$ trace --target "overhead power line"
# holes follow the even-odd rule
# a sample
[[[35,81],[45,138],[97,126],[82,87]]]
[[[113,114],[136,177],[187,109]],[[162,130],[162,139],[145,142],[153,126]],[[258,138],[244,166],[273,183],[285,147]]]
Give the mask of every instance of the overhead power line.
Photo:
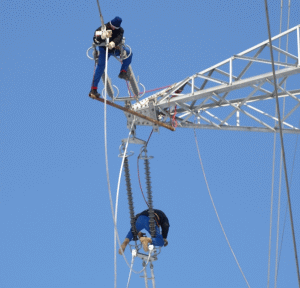
[[[268,32],[269,42],[271,57],[272,67],[273,77],[275,92],[276,102],[278,117],[279,128],[280,132],[281,148],[285,175],[285,179],[289,208],[290,218],[292,233],[294,249],[296,265],[298,279],[298,283],[299,287],[300,288],[300,278],[298,260],[296,243],[295,236],[293,219],[291,203],[289,187],[287,172],[285,154],[283,138],[282,127],[281,119],[280,114],[279,99],[278,101],[277,85],[276,81],[275,68],[273,55],[273,51],[271,39],[271,35],[268,10],[268,5],[267,0],[265,0],[265,7],[267,24]]]

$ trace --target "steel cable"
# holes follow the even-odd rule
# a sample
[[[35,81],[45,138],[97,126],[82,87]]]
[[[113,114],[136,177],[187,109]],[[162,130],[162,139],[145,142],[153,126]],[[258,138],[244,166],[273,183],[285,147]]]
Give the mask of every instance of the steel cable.
[[[276,138],[276,133],[274,133],[274,141],[273,158],[272,181],[272,192],[271,201],[270,224],[270,228],[269,245],[269,249],[268,272],[268,283],[267,287],[269,287],[270,277],[270,269],[271,255],[272,221],[273,200],[274,184],[274,168],[275,164]],[[278,251],[279,223],[279,218],[280,204],[278,204],[278,218],[277,231],[276,254],[275,277],[275,288],[277,284],[278,266],[279,268],[280,254],[278,258]],[[280,203],[281,186],[282,164],[282,157],[281,155],[280,162],[280,174],[279,195],[279,199],[278,203]],[[283,4],[283,0],[281,0],[280,26],[280,33],[279,31],[280,34],[282,30],[282,26]],[[289,0],[288,9],[287,30],[289,29],[290,9],[290,0]],[[287,34],[286,47],[286,51],[288,51],[288,42],[289,34]],[[285,219],[283,229],[283,233],[284,231],[285,224],[286,218],[287,207],[286,205]],[[279,39],[279,48],[281,48],[281,36]],[[280,51],[278,54],[278,62],[280,62]],[[286,87],[286,81],[284,81],[284,90]],[[281,240],[281,245],[279,255],[281,252],[282,245],[282,241]],[[287,56],[286,54],[285,61],[287,64]],[[284,101],[283,105],[285,106],[285,99],[285,97],[283,101]],[[285,108],[284,107],[283,110],[283,114],[285,110]],[[276,125],[276,119],[275,121],[275,127]],[[278,69],[280,68],[279,66]],[[276,113],[277,115],[277,110]],[[283,234],[282,237],[283,239]]]
[[[277,286],[277,279],[276,275],[278,274],[278,256],[279,238],[280,226],[281,198],[282,170],[282,155],[281,153],[280,159],[280,163],[279,182],[279,189],[278,198],[277,227],[276,247],[276,251],[275,256],[276,254],[275,263],[275,283],[274,287],[276,288]],[[280,26],[280,35],[282,31],[282,24],[283,4],[283,0],[281,0],[281,7]],[[283,116],[284,118],[285,108],[285,97],[283,100]],[[281,36],[279,39],[279,50],[281,47]],[[278,62],[280,62],[280,51],[278,54]],[[287,41],[286,50],[287,52],[288,42],[288,34],[287,36]],[[284,83],[285,87],[286,85],[286,80]],[[286,57],[286,63],[287,61],[287,55]],[[288,27],[289,25],[289,20],[288,21]],[[279,66],[278,69],[280,68]],[[289,18],[289,14],[288,17]]]
[[[269,288],[270,278],[270,273],[271,255],[271,246],[272,232],[272,228],[273,210],[273,205],[274,187],[274,179],[275,171],[276,147],[276,133],[274,133],[274,137],[273,152],[273,162],[272,175],[272,179],[271,198],[271,202],[270,215],[270,219],[269,238],[269,246],[268,265],[268,278],[267,287]],[[276,125],[276,121],[275,119],[275,123]]]
[[[135,115],[132,123],[131,128],[128,135],[127,140],[125,145],[124,154],[122,158],[121,166],[119,174],[118,182],[117,187],[116,199],[115,208],[115,224],[117,225],[118,206],[119,198],[119,194],[121,177],[124,163],[124,159],[125,159],[124,155],[126,155],[128,145],[130,136],[132,133],[132,129],[135,122]],[[117,246],[116,239],[117,241],[116,229],[114,232],[114,255],[115,271],[117,268]],[[120,240],[119,243],[120,245]],[[124,257],[124,254],[123,255]]]
[[[250,288],[250,286],[243,272],[235,254],[231,246],[224,229],[217,211],[216,207],[214,203],[210,189],[208,183],[204,169],[204,167],[201,156],[196,133],[195,129],[194,128],[194,133],[196,145],[201,166],[205,182],[209,193],[210,199],[211,201],[215,212],[224,235],[228,245],[236,262],[241,273],[248,287]]]
[[[134,263],[135,257],[132,253],[132,258],[131,263],[129,275],[126,288],[128,288],[130,283],[132,272],[133,265]]]
[[[282,246],[283,238],[285,227],[287,211],[287,205],[286,205],[284,222],[283,227],[282,238],[281,242],[278,262],[277,266],[277,270],[275,276],[275,283],[277,282],[277,278],[278,274],[279,264],[281,252]],[[294,163],[296,152],[297,144],[299,135],[297,135],[296,145],[294,155],[293,163],[292,168],[291,179],[290,181],[292,185],[293,170],[294,168]],[[288,12],[287,27],[287,31],[289,28],[290,12],[291,0],[289,0],[288,7]],[[289,34],[287,34],[286,49],[287,53],[288,51],[288,44]],[[286,80],[284,83],[284,91],[286,88]],[[287,62],[287,56],[286,54],[285,62]],[[284,99],[285,101],[285,98]],[[299,123],[300,125],[300,122]]]
[[[281,190],[282,170],[282,155],[281,155],[280,159],[280,163],[279,182],[279,187],[278,200],[277,219],[277,235],[276,242],[275,265],[275,276],[276,274],[277,265],[278,257],[278,245],[279,233],[280,213],[280,208]],[[282,25],[283,5],[283,0],[281,0],[281,4],[280,21],[280,29],[279,34],[281,34],[282,30]],[[281,36],[279,39],[279,50],[281,47]],[[280,62],[280,51],[278,54],[278,62]],[[276,132],[275,134],[274,141],[276,141]],[[277,284],[275,280],[275,288],[276,288],[276,284]],[[280,68],[280,66],[278,66],[278,71]],[[269,284],[269,278],[268,280],[268,286]],[[275,179],[272,176],[273,180]],[[276,125],[276,121],[275,119],[275,123]],[[268,275],[269,276],[270,276],[269,272]],[[272,185],[273,187],[275,186],[273,185]],[[270,245],[272,244],[270,243],[269,243]],[[271,249],[271,247],[268,248]],[[274,152],[275,154],[275,149]],[[274,172],[274,167],[273,170]],[[273,190],[272,193],[273,195]]]
[[[106,100],[107,88],[106,90],[107,84],[107,74],[108,52],[108,47],[106,47],[106,52],[105,73],[105,83],[104,104],[104,135],[105,157],[106,171],[107,181],[109,196],[110,203],[112,215],[114,226],[116,236],[119,246],[120,247],[121,247],[121,243],[118,232],[116,223],[116,219],[114,215],[114,210],[112,196],[110,183],[109,174],[108,160],[107,141],[107,109]],[[116,253],[115,251],[114,276],[115,278],[114,283],[114,287],[116,288],[117,286],[117,270],[116,257]],[[129,268],[131,266],[126,258],[122,250],[122,255],[126,263]],[[125,154],[127,149],[129,139],[132,129],[130,129],[129,135],[127,139],[126,147]],[[145,269],[144,267],[141,271],[137,271],[133,270],[131,271],[137,274],[139,274]],[[150,257],[150,252],[149,255],[147,263],[148,264]],[[123,168],[123,160],[122,162],[121,169]],[[118,190],[119,188],[120,184],[118,182]],[[132,127],[133,127],[134,122],[133,120]],[[119,191],[117,191],[117,196],[119,193]]]
[[[286,201],[286,206],[285,213],[283,229],[282,234],[280,247],[278,263],[277,274],[275,276],[275,281],[277,281],[278,274],[280,261],[281,256],[281,252],[282,248],[284,234],[286,221],[287,213],[288,204]],[[290,183],[290,187],[292,187],[293,174],[294,170],[295,159],[296,157],[297,149],[299,134],[297,134],[297,137],[295,147],[293,159],[292,169],[291,174]],[[300,120],[298,125],[299,127],[300,125]]]
[[[274,63],[273,52],[271,37],[270,25],[269,20],[268,7],[267,0],[265,0],[265,7],[268,32],[270,46],[270,50],[272,65],[273,78],[275,90],[276,102],[277,109],[280,134],[281,145],[281,149],[283,161],[285,176],[285,181],[286,185],[287,195],[289,206],[290,218],[292,233],[294,249],[296,266],[298,279],[298,284],[300,288],[300,278],[298,260],[297,250],[295,236],[293,219],[291,203],[289,187],[287,172],[285,154],[283,138],[282,126],[280,114],[279,100],[278,99],[277,87]]]

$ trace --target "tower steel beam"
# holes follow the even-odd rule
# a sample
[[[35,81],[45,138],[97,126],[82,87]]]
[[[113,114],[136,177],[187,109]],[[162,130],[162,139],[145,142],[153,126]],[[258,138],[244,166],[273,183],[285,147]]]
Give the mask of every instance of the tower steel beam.
[[[275,114],[275,104],[273,76],[270,66],[271,62],[271,56],[266,47],[270,47],[269,39],[267,40],[189,77],[132,105],[130,110],[150,115],[150,109],[160,122],[167,124],[176,121],[178,128],[193,128],[227,130],[273,132],[279,132],[274,122],[277,118]],[[295,119],[295,113],[299,113],[300,101],[300,88],[280,87],[290,77],[300,73],[300,41],[299,36],[300,24],[290,29],[275,36],[272,39],[272,52],[287,56],[289,60],[285,63],[278,61],[279,68],[276,72],[276,79],[280,79],[276,87],[280,92],[277,97],[291,99],[295,102],[290,108],[283,120],[283,133],[299,133],[298,123],[292,123]],[[286,51],[273,45],[275,41],[288,35],[296,39],[295,44]],[[136,126],[151,126],[151,123],[139,122]],[[184,85],[186,85],[182,93],[175,93]],[[237,117],[232,117],[235,113]],[[132,120],[128,118],[129,123]],[[290,123],[286,122],[288,118]]]

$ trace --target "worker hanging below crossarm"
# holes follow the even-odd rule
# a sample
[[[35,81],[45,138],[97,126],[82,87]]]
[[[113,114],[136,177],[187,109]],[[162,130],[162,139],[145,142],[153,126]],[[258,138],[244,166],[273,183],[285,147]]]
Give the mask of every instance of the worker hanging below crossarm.
[[[124,33],[124,29],[121,27],[122,19],[118,16],[109,22],[105,24],[106,28],[104,30],[102,26],[95,31],[93,39],[94,42],[98,47],[100,53],[98,57],[97,66],[94,73],[91,90],[89,94],[90,97],[95,97],[99,98],[100,96],[97,90],[100,79],[103,73],[105,68],[106,43],[106,38],[110,39],[109,40],[108,49],[108,60],[112,56],[120,56],[121,46],[123,38]],[[118,77],[125,80],[129,80],[129,76],[127,72],[129,66],[132,60],[132,53],[127,47],[123,47],[129,57],[123,60],[120,73]]]
[[[144,251],[147,252],[149,251],[148,245],[151,244],[155,246],[164,247],[168,245],[168,241],[167,238],[170,226],[169,221],[167,217],[163,211],[154,208],[155,222],[155,229],[156,235],[152,239],[147,237],[145,233],[141,233],[144,228],[150,235],[149,214],[149,210],[146,210],[136,215],[135,219],[135,226],[138,233],[139,240],[140,240],[143,246]],[[121,248],[124,252],[126,247],[133,238],[132,228],[131,228],[126,237],[119,250],[119,254],[122,255]],[[161,228],[161,233],[160,230],[160,226]]]

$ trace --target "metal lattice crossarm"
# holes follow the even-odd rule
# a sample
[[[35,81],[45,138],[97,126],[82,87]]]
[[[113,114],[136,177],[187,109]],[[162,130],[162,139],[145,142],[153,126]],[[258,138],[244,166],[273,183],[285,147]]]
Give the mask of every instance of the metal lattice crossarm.
[[[179,82],[172,85],[166,89],[134,104],[131,108],[135,111],[151,116],[150,108],[161,122],[168,123],[175,119],[179,128],[191,128],[272,132],[278,131],[275,121],[278,121],[275,109],[275,104],[268,100],[275,100],[274,86],[271,65],[270,50],[268,40],[259,44]],[[300,94],[300,89],[282,88],[289,77],[300,73],[300,38],[299,34],[300,24],[272,38],[273,53],[286,57],[287,61],[277,61],[276,79],[278,79],[277,88],[279,92],[279,97],[289,99],[288,111],[282,120],[284,133],[300,133],[298,122],[293,117],[300,104],[300,98],[296,97]],[[292,44],[289,51],[285,51],[276,46],[276,41],[289,35]],[[152,123],[146,123],[137,119],[136,125],[152,125]],[[182,85],[187,85],[182,94],[176,93]],[[131,119],[127,119],[129,125]]]

